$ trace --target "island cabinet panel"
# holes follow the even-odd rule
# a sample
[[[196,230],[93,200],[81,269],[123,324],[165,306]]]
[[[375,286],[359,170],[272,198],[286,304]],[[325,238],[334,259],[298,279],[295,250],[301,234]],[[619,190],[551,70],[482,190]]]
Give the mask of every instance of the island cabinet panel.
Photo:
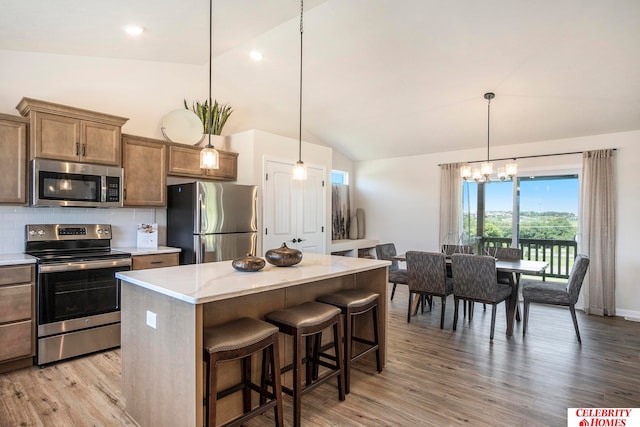
[[[268,312],[315,300],[318,296],[344,289],[357,288],[370,289],[380,294],[378,323],[382,363],[386,365],[387,349],[387,270],[389,262],[311,254],[305,254],[303,262],[294,268],[267,267],[261,272],[248,274],[233,271],[228,262],[181,266],[163,271],[155,270],[135,271],[118,273],[122,286],[122,389],[127,411],[141,426],[166,425],[203,425],[204,413],[204,392],[203,329],[245,316],[260,319]],[[241,395],[226,397],[218,402],[219,414],[218,423],[224,423],[242,412]],[[239,363],[235,361],[226,363],[217,380],[220,388],[236,383],[239,377]],[[292,340],[280,333],[280,357],[282,366],[292,361]],[[357,333],[365,336],[372,333],[370,321],[356,322]],[[258,358],[253,358],[253,379],[257,382],[260,371]],[[291,372],[283,377],[284,384],[291,384]],[[366,356],[374,366],[375,362],[373,353]],[[156,322],[149,322],[149,312]]]
[[[128,119],[107,114],[29,98],[23,98],[17,107],[19,113],[30,118],[30,158],[44,158],[56,160],[81,162],[117,166],[121,166],[121,127]]]
[[[204,374],[202,348],[203,337],[194,330],[194,325],[202,325],[202,306],[191,304],[135,286],[122,281],[122,294],[121,329],[122,391],[126,404],[126,411],[141,426],[204,426],[203,412],[196,410],[195,395],[204,395],[202,379]],[[153,313],[156,317],[156,328],[147,325],[147,313]],[[202,399],[198,403],[202,405]]]
[[[2,154],[0,157],[0,169],[2,172],[2,180],[0,180],[0,204],[26,205],[28,199],[26,188],[28,180],[27,138],[28,128],[28,120],[21,117],[15,117],[8,115],[0,114],[0,151]]]
[[[0,344],[0,373],[32,365],[32,357],[35,353],[35,267],[30,263],[29,265],[21,265],[0,267]]]
[[[122,163],[124,170],[124,206],[145,206],[166,207],[166,190],[167,178],[166,171],[167,145],[162,141],[125,134],[122,137],[123,155]]]
[[[219,150],[219,169],[213,170],[206,170],[200,169],[200,154],[201,148],[182,145],[170,145],[169,150],[169,159],[168,174],[174,176],[180,176],[223,181],[235,181],[237,178],[237,159],[238,153]]]

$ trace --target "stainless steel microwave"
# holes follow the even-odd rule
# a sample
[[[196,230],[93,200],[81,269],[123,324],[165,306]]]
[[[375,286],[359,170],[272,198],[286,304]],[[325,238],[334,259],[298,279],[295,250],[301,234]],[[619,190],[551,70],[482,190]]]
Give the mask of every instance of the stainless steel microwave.
[[[123,169],[118,167],[88,164],[41,159],[33,159],[31,165],[32,177],[31,175],[32,187],[30,202],[32,206],[96,207],[123,207]]]

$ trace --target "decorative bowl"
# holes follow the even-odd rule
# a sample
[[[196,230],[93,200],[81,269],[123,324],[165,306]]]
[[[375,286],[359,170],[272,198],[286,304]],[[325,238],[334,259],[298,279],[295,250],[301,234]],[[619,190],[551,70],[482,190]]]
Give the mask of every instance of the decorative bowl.
[[[232,261],[233,268],[239,271],[248,272],[253,272],[261,270],[266,264],[264,259],[254,256],[249,253],[242,257],[236,258]]]
[[[302,252],[296,249],[292,249],[287,247],[286,243],[283,243],[281,247],[276,249],[270,249],[265,253],[265,257],[266,261],[273,265],[281,267],[291,266],[299,263],[302,259]]]

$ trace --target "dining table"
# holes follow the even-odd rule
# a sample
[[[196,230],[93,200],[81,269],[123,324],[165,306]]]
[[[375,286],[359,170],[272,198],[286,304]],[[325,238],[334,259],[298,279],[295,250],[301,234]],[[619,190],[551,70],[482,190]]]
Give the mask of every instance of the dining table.
[[[504,260],[496,259],[496,271],[510,273],[509,280],[513,290],[508,302],[507,317],[507,325],[506,336],[512,336],[518,301],[520,279],[521,275],[542,275],[548,266],[547,261],[527,260]],[[392,260],[406,262],[406,254],[400,254],[393,257]],[[417,298],[411,311],[414,312],[417,308],[418,299]],[[446,261],[449,265],[451,262],[451,257],[447,256]]]

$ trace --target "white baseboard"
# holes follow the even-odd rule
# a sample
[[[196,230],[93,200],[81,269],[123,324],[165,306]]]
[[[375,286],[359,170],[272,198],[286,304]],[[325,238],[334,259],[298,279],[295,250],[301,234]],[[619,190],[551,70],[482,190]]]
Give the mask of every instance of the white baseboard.
[[[640,322],[640,312],[638,311],[630,310],[626,310],[616,309],[616,316],[624,317],[626,321],[627,320],[631,321]]]

